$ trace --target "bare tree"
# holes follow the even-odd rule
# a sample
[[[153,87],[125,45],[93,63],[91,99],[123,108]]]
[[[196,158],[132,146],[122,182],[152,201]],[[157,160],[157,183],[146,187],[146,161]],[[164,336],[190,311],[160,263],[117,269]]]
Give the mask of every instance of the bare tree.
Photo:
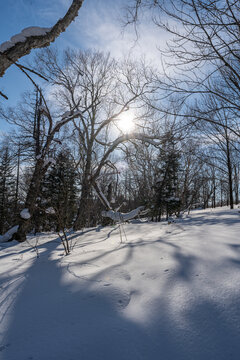
[[[92,186],[95,186],[102,169],[108,166],[112,153],[123,143],[132,139],[154,142],[155,136],[141,130],[125,134],[116,128],[121,114],[127,112],[131,106],[138,110],[143,107],[145,98],[155,91],[153,72],[142,64],[125,61],[120,64],[103,53],[87,51],[85,52],[65,51],[63,63],[56,52],[47,50],[38,55],[38,69],[49,78],[54,86],[53,94],[61,107],[67,109],[73,107],[80,110],[82,114],[74,123],[74,138],[78,145],[78,154],[79,158],[76,162],[80,169],[81,177],[81,195],[79,208],[74,227],[76,229],[80,228],[86,224],[87,210]],[[85,108],[89,110],[82,113]]]
[[[235,118],[233,118],[232,112],[222,106],[220,102],[216,102],[216,98],[209,95],[201,105],[202,109],[201,111],[207,113],[209,109],[219,109],[214,112],[211,110],[211,122],[203,121],[195,123],[195,126],[203,136],[204,151],[203,158],[210,166],[213,165],[221,175],[227,178],[230,208],[234,208],[234,168],[235,170],[235,182],[237,181],[237,175],[236,175],[239,153],[239,137],[232,133],[230,129],[235,128]],[[235,192],[237,194],[238,190],[235,183]]]
[[[58,134],[63,127],[71,121],[82,114],[80,111],[73,108],[66,113],[61,115],[57,118],[51,113],[41,90],[38,87],[38,90],[42,99],[42,105],[37,107],[37,117],[42,117],[43,119],[38,130],[39,134],[36,138],[36,131],[32,132],[30,126],[30,136],[29,133],[29,129],[17,112],[12,111],[2,114],[7,120],[11,119],[11,121],[22,128],[27,136],[27,140],[32,137],[35,141],[33,147],[34,157],[32,173],[28,188],[24,205],[24,211],[20,213],[17,223],[15,227],[14,236],[15,239],[21,242],[26,240],[26,234],[30,227],[31,219],[36,207],[36,200],[39,194],[40,186],[41,182],[49,167],[54,160],[51,156],[52,145],[58,143]],[[29,118],[30,123],[34,128],[35,121],[35,117]],[[24,107],[22,117],[26,114],[26,110]],[[83,112],[83,113],[88,110],[86,107]],[[11,236],[13,235],[11,231]]]
[[[199,0],[134,0],[128,8],[126,22],[137,24],[140,18],[140,13],[143,17],[146,11],[152,12],[152,18],[157,27],[165,30],[172,35],[172,40],[168,42],[168,50],[165,54],[164,62],[166,71],[158,84],[163,93],[162,98],[176,94],[185,105],[179,115],[191,117],[196,103],[203,94],[210,94],[221,101],[221,106],[234,114],[239,119],[240,103],[240,71],[240,64],[239,49],[240,41],[239,32],[240,26],[239,13],[240,9],[239,2],[234,0],[215,0],[211,1]],[[198,108],[199,112],[195,111],[195,121],[203,120],[211,122],[211,114],[216,108],[209,110],[207,114]],[[239,130],[235,123],[230,129],[239,135]],[[170,77],[165,66],[170,66],[173,70]],[[169,109],[163,109],[162,102],[158,109],[170,113]]]

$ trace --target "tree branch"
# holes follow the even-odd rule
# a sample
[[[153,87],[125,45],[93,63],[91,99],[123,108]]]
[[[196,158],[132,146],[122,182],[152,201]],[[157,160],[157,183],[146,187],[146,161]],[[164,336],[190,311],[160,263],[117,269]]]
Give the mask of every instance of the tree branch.
[[[73,0],[72,3],[64,17],[58,20],[56,24],[50,29],[44,28],[34,27],[23,30],[20,34],[13,36],[10,41],[3,43],[0,47],[0,77],[2,77],[7,69],[20,58],[30,53],[32,49],[37,48],[46,47],[57,38],[60,34],[66,30],[66,29],[77,16],[78,12],[82,5],[84,0]]]

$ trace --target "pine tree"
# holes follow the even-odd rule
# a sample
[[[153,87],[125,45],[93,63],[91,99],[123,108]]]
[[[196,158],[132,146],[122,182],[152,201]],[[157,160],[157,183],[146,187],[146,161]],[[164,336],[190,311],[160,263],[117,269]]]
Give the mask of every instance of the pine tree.
[[[14,169],[13,159],[10,155],[8,146],[4,146],[0,151],[0,234],[2,234],[6,231],[12,226],[14,215],[15,197],[15,193],[16,185],[15,178],[13,174],[13,167]]]
[[[58,219],[61,219],[62,226],[65,228],[71,228],[77,208],[77,194],[78,190],[77,183],[77,173],[68,151],[63,152],[60,152],[56,158],[56,163],[50,168],[42,182],[41,189],[41,196],[38,200],[38,216],[43,224],[41,225],[47,230],[53,230],[59,231]],[[51,207],[53,208],[58,216],[50,215],[46,216],[44,210]]]
[[[180,167],[180,155],[176,147],[176,140],[171,132],[167,132],[162,141],[161,147],[159,155],[159,167],[156,176],[154,200],[154,214],[158,221],[160,221],[162,215],[166,213],[166,220],[174,213],[178,212],[180,208],[180,201],[178,195],[178,182]]]

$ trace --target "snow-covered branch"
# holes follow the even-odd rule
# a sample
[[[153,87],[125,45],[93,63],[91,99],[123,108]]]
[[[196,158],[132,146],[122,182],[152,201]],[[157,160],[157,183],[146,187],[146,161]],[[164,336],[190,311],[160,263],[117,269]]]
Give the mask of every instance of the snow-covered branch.
[[[52,133],[58,132],[62,126],[66,124],[70,121],[78,117],[82,114],[82,112],[78,110],[74,110],[76,111],[68,111],[63,114],[60,121],[57,122],[52,130]]]
[[[5,234],[1,235],[0,236],[0,243],[2,242],[6,242],[12,239],[12,237],[18,230],[19,226],[17,225],[8,230]]]
[[[134,218],[139,215],[140,215],[144,208],[145,207],[141,206],[127,213],[123,213],[112,210],[104,211],[102,211],[102,215],[103,217],[107,217],[113,220],[114,221],[118,221],[122,222],[133,219]]]
[[[58,21],[52,28],[30,27],[25,29],[20,33],[11,37],[10,41],[6,41],[0,45],[0,78],[9,67],[19,59],[29,53],[32,49],[37,48],[46,47],[58,37],[61,33],[65,31],[72,21],[76,18],[84,0],[73,0],[72,3],[64,17],[58,20]]]
[[[111,206],[105,195],[103,193],[98,182],[96,181],[95,180],[94,187],[94,188],[100,200],[103,204],[103,205],[109,209],[111,209]]]

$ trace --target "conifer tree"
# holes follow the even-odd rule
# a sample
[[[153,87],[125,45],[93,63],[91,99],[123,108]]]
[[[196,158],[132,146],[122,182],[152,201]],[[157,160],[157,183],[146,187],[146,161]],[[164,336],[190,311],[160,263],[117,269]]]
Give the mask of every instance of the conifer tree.
[[[53,229],[59,232],[59,225],[57,219],[61,219],[62,226],[65,228],[71,228],[77,209],[77,174],[72,160],[71,160],[69,151],[61,151],[56,158],[56,162],[48,171],[41,185],[41,196],[38,200],[38,205],[40,216],[43,222],[43,227],[47,230]],[[54,208],[55,214],[45,215],[44,209],[48,209],[49,208]]]
[[[166,214],[166,219],[168,219],[173,213],[177,213],[180,209],[180,201],[178,195],[178,182],[180,166],[180,155],[176,147],[176,140],[171,132],[167,132],[162,141],[159,156],[159,168],[157,174],[157,178],[154,186],[155,190],[154,199],[155,197],[154,206],[154,214],[157,218],[158,221],[160,221],[162,214]]]
[[[10,154],[8,146],[4,146],[0,151],[0,234],[3,234],[8,228],[12,226],[13,216],[14,216],[15,194],[15,178],[13,174],[13,167],[14,169],[13,159]]]

